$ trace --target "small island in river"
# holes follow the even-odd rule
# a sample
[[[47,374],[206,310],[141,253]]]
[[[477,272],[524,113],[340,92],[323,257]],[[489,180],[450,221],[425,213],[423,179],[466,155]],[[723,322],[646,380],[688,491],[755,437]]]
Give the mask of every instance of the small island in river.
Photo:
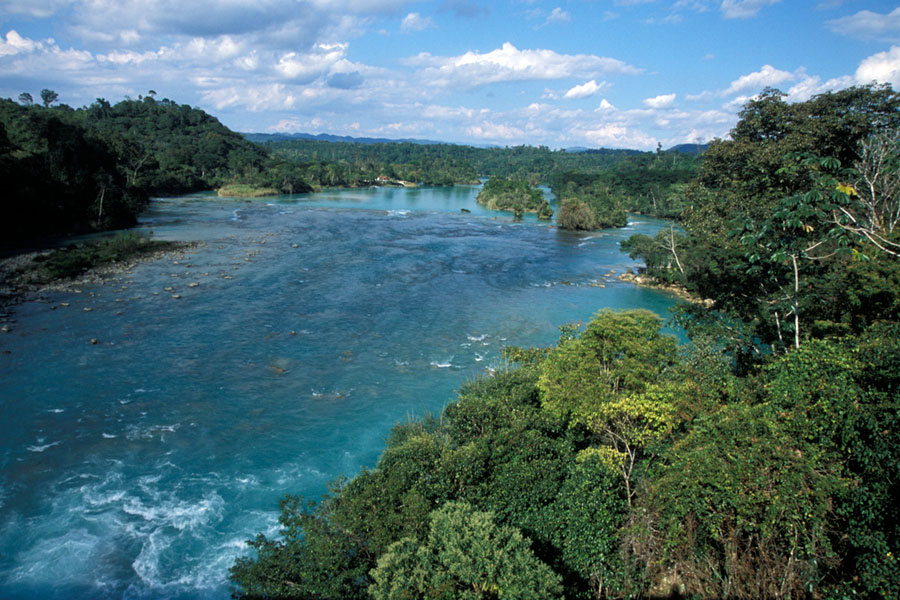
[[[549,220],[554,213],[540,190],[531,185],[527,181],[503,177],[493,177],[486,182],[476,198],[477,202],[492,210],[503,210],[512,211],[517,218],[521,218],[524,213],[536,213],[540,220]]]

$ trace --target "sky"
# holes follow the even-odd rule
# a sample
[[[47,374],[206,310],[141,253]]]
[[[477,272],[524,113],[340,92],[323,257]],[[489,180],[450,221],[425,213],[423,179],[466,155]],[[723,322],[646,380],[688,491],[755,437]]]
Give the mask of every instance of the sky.
[[[42,88],[57,91],[61,103],[80,108],[102,98],[115,102],[148,94],[201,108],[238,132],[324,133],[397,139],[411,138],[480,145],[656,149],[726,137],[746,102],[768,86],[787,92],[789,101],[804,101],[817,94],[873,82],[888,83],[900,91],[900,3],[853,0],[443,0],[0,0],[0,97],[16,100],[23,91],[38,99]]]

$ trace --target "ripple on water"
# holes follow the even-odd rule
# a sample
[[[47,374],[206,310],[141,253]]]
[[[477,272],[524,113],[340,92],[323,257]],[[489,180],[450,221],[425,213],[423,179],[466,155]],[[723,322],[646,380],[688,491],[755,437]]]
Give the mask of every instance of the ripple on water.
[[[139,265],[129,277],[128,303],[114,303],[123,293],[113,283],[56,299],[77,306],[92,291],[90,314],[29,303],[17,308],[20,334],[3,338],[14,359],[4,373],[0,411],[0,598],[227,598],[227,569],[256,532],[278,533],[277,499],[289,491],[315,500],[334,477],[374,464],[393,423],[412,415],[439,411],[467,379],[499,367],[499,345],[544,346],[557,340],[559,324],[587,319],[601,306],[643,306],[664,314],[672,299],[630,286],[589,287],[611,268],[621,272],[632,264],[617,243],[635,231],[652,234],[661,224],[632,224],[632,229],[584,239],[533,223],[515,224],[474,204],[475,188],[416,191],[363,190],[305,195],[240,206],[205,195],[157,202],[148,216],[159,239],[200,239],[209,244],[189,250],[184,261]],[[211,274],[187,294],[177,282],[188,274]],[[177,303],[160,291],[172,286],[185,296]],[[473,212],[460,219],[460,207]]]

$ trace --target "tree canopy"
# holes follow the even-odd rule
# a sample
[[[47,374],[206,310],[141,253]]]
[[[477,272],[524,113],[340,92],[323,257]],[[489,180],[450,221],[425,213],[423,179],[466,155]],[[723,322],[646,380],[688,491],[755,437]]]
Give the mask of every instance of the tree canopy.
[[[563,327],[558,344],[548,348],[507,348],[508,368],[466,384],[441,415],[396,426],[376,467],[337,485],[330,495],[305,509],[288,499],[282,507],[283,536],[250,542],[259,554],[239,559],[231,573],[238,595],[299,598],[508,597],[624,598],[628,597],[795,598],[897,597],[900,593],[900,508],[900,328],[900,260],[893,252],[896,160],[894,146],[897,105],[890,89],[869,86],[821,96],[793,105],[772,89],[747,105],[730,141],[715,142],[697,180],[684,185],[683,231],[674,226],[652,238],[632,238],[625,248],[648,261],[649,273],[681,283],[715,302],[680,307],[676,316],[691,340],[680,346],[662,331],[662,319],[645,311],[599,311],[587,325]]]

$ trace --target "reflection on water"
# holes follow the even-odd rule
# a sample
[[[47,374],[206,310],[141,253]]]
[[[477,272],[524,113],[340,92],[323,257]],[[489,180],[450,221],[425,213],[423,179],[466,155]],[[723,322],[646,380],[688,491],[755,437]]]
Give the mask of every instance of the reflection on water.
[[[19,306],[10,332],[0,337],[0,421],[3,443],[0,457],[0,596],[7,598],[228,598],[227,568],[244,549],[243,541],[259,531],[277,532],[277,499],[286,491],[316,498],[332,478],[375,463],[391,424],[408,416],[439,411],[462,382],[499,366],[502,345],[545,345],[555,341],[559,324],[587,319],[600,307],[645,307],[664,315],[672,298],[616,281],[615,275],[634,264],[618,250],[618,242],[634,232],[653,233],[663,222],[642,218],[625,229],[572,235],[530,218],[521,223],[475,205],[476,187],[345,190],[245,202],[204,195],[155,201],[143,224],[158,238],[202,241],[182,257],[139,266],[134,271],[78,293],[54,294]]]

